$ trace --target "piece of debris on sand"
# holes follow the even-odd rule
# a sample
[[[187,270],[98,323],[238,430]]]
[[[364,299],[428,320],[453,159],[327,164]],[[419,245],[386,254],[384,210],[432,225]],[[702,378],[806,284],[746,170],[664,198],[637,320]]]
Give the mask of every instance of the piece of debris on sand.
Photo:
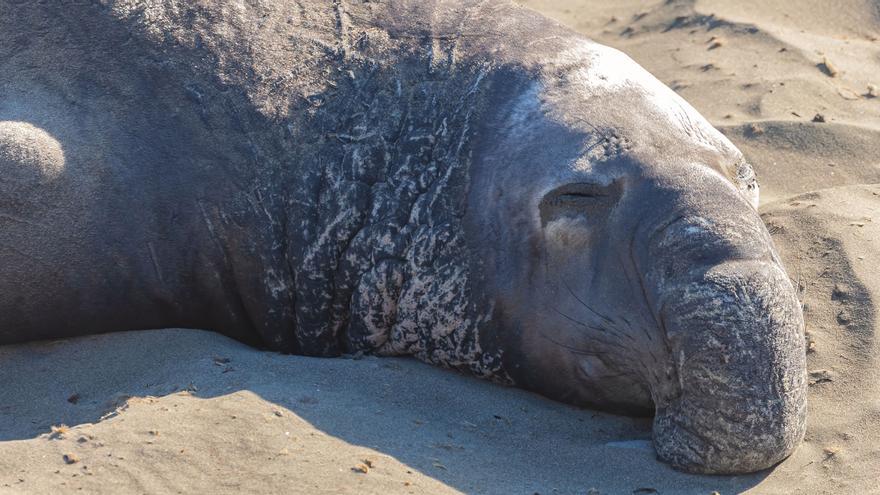
[[[818,384],[823,383],[833,382],[833,377],[832,373],[828,370],[821,369],[823,370],[816,370],[809,373],[809,385],[814,385]]]
[[[763,127],[756,123],[750,123],[747,128],[747,136],[758,136],[764,134],[765,131]]]
[[[839,75],[839,71],[836,66],[829,61],[825,56],[822,62],[816,65],[823,73],[830,77],[836,77]]]
[[[60,439],[64,437],[71,429],[65,424],[61,424],[56,426],[57,425],[50,426],[50,430],[49,439]]]
[[[713,50],[721,47],[725,45],[725,40],[721,38],[717,37],[712,37],[709,41],[708,51],[709,50]]]

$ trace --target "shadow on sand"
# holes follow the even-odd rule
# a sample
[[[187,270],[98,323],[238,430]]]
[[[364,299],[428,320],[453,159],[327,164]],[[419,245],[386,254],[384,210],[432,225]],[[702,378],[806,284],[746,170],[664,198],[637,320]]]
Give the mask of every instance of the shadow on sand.
[[[620,417],[569,407],[518,389],[506,388],[406,359],[365,358],[360,360],[306,358],[262,352],[211,332],[187,330],[160,330],[85,337],[73,340],[0,347],[0,367],[5,378],[0,385],[0,442],[27,439],[48,433],[52,425],[94,423],[129,397],[162,396],[189,388],[196,400],[220,397],[245,390],[303,419],[328,435],[381,452],[455,489],[470,493],[482,492],[487,486],[497,493],[569,492],[582,493],[595,486],[603,493],[665,493],[736,493],[758,484],[768,473],[734,477],[693,476],[679,473],[656,461],[650,445],[650,420]],[[437,469],[437,460],[446,468]]]

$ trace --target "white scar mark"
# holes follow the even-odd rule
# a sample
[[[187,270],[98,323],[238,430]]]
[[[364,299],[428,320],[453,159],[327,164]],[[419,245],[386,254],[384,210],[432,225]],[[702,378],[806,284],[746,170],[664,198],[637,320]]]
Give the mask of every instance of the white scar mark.
[[[164,281],[156,252],[155,248],[152,242],[148,242],[147,245],[155,273],[160,283],[164,285]]]

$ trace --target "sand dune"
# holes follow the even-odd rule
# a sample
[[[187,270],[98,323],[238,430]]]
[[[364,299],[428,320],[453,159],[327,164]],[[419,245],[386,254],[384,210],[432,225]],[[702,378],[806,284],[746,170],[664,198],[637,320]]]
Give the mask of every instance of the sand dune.
[[[529,0],[520,3],[543,11],[602,43],[620,48],[689,100],[744,151],[762,180],[763,215],[804,301],[809,343],[810,411],[807,439],[792,457],[770,471],[740,477],[703,477],[680,474],[653,459],[649,422],[571,408],[516,389],[504,388],[402,359],[323,360],[263,353],[211,333],[182,330],[129,333],[58,342],[0,348],[4,380],[0,381],[0,493],[146,492],[275,493],[712,493],[876,493],[880,459],[880,348],[875,302],[880,296],[880,185],[880,152],[880,4],[869,0],[776,2],[716,0],[673,0],[669,1]]]
[[[762,201],[765,205],[779,199],[820,189],[841,186],[880,183],[880,130],[869,127],[833,123],[819,124],[807,122],[769,120],[756,123],[734,125],[717,125],[754,163],[761,182]]]

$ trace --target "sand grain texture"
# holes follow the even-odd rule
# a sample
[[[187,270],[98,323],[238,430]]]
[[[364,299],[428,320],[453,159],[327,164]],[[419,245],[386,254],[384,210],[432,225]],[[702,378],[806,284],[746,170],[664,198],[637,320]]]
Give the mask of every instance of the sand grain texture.
[[[263,353],[212,333],[189,330],[138,332],[0,348],[0,482],[0,493],[435,493],[746,493],[765,494],[878,493],[877,475],[880,471],[880,367],[875,304],[880,295],[880,188],[880,143],[880,3],[868,0],[775,2],[716,0],[674,0],[670,1],[528,0],[523,2],[604,43],[623,50],[682,95],[734,141],[754,164],[762,184],[762,214],[800,291],[807,320],[810,380],[808,440],[791,457],[771,471],[738,477],[703,477],[680,474],[655,461],[650,445],[650,422],[581,410],[407,360],[394,359],[326,360]]]

